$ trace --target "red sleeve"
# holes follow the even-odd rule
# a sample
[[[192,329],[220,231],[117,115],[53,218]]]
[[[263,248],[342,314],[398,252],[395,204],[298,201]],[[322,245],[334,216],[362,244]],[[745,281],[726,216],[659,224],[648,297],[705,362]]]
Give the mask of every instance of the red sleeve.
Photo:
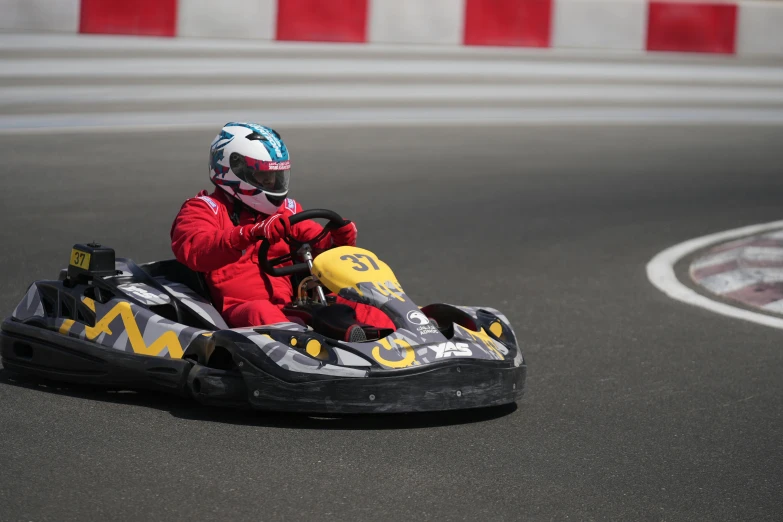
[[[236,227],[225,229],[221,228],[220,218],[206,202],[198,198],[192,198],[185,202],[176,217],[171,230],[172,249],[176,259],[194,271],[203,272],[209,272],[239,260],[242,254],[242,250],[246,248],[252,243],[252,239],[244,237],[242,227]]]

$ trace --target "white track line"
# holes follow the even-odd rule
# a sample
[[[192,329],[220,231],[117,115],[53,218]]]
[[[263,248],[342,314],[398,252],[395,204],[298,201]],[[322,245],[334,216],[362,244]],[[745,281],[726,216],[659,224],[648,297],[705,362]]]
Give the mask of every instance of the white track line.
[[[673,81],[679,84],[697,82],[741,82],[746,85],[767,84],[779,85],[783,80],[783,69],[776,66],[716,65],[629,63],[562,61],[555,62],[474,60],[470,61],[410,60],[351,58],[292,59],[288,58],[229,58],[221,59],[178,57],[172,58],[164,56],[157,58],[84,58],[0,59],[0,79],[19,77],[46,80],[53,77],[68,78],[196,78],[205,76],[227,78],[268,78],[273,75],[304,78],[323,76],[334,78],[359,76],[377,79],[390,78],[463,78],[467,76],[478,78],[529,80],[527,79],[567,79],[587,81]]]
[[[760,314],[715,301],[697,293],[680,282],[675,275],[674,266],[682,258],[700,249],[716,243],[760,233],[774,229],[783,228],[783,221],[776,221],[764,224],[753,225],[717,233],[689,240],[669,248],[656,255],[647,265],[646,269],[648,278],[652,284],[671,298],[727,316],[761,324],[783,330],[783,319]]]
[[[783,125],[783,109],[744,108],[627,108],[607,107],[585,108],[495,108],[442,107],[438,108],[380,108],[227,110],[163,112],[147,112],[21,115],[0,115],[0,136],[7,135],[72,132],[76,133],[157,131],[183,129],[214,129],[228,121],[264,121],[267,125],[289,128],[315,128],[396,126],[409,127],[451,126],[457,124],[494,126],[641,125]]]
[[[289,84],[242,86],[230,85],[194,86],[172,85],[94,86],[65,86],[59,85],[12,87],[0,87],[0,107],[11,107],[22,103],[31,105],[85,103],[104,106],[119,103],[132,103],[138,105],[151,102],[191,102],[214,103],[218,100],[274,102],[278,107],[284,103],[310,101],[329,103],[336,101],[352,101],[357,104],[375,102],[443,102],[447,101],[468,103],[491,102],[559,102],[563,104],[585,102],[613,104],[619,102],[632,102],[640,104],[677,103],[694,106],[711,103],[721,103],[734,105],[761,104],[783,105],[783,85],[776,87],[697,86],[636,85],[621,86],[586,84],[578,85],[478,85],[421,84],[391,86],[382,84],[360,85],[313,82],[308,84]]]

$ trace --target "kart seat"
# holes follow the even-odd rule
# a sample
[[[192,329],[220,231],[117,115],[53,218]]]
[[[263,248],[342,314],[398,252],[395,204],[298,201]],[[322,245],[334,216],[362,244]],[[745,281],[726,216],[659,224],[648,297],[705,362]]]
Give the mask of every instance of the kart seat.
[[[199,272],[195,272],[179,262],[175,259],[165,260],[146,264],[142,267],[152,278],[161,276],[172,282],[183,284],[211,303],[212,302],[204,274]]]
[[[191,299],[184,299],[178,303],[173,301],[170,305],[150,306],[150,310],[166,318],[193,327],[210,329],[211,330],[228,328],[220,313],[215,309],[210,296],[204,275],[191,270],[174,259],[147,263],[137,267],[141,275],[137,273],[137,277],[144,274],[140,281],[155,285],[161,283],[160,279],[187,287],[192,292]],[[196,304],[196,294],[205,301],[200,305]],[[137,266],[130,260],[124,260],[130,265]]]

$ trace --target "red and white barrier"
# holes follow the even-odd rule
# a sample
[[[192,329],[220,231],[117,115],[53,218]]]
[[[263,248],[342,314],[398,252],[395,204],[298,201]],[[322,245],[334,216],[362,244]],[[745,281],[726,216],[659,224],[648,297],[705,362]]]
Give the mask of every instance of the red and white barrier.
[[[370,0],[370,22],[369,41],[377,43],[458,45],[462,43],[465,14],[464,9],[454,8],[455,0]]]
[[[0,0],[0,30],[55,31],[92,33],[298,41],[569,48],[759,55],[783,55],[783,1],[765,0],[371,0],[236,0],[221,2],[210,0]]]
[[[147,36],[173,36],[177,34],[176,28],[178,0],[81,0],[80,25],[80,33],[105,34],[129,34]]]
[[[472,45],[539,47],[550,47],[552,0],[466,0],[466,13],[464,37],[464,45]]]
[[[303,41],[346,42],[359,43],[367,41],[367,26],[368,0],[331,0],[325,2],[321,0],[278,0],[277,27],[276,36],[277,40],[286,41]]]
[[[9,31],[54,32],[62,32],[71,33],[78,32],[79,22],[80,0],[0,0],[0,30]]]
[[[179,0],[177,22],[177,35],[185,37],[220,38],[237,38],[271,40],[275,38],[277,7],[277,0],[234,0],[219,2],[212,0]]]
[[[674,1],[660,1],[654,0],[649,3],[646,49],[654,51],[676,51],[731,54],[735,52],[737,5],[726,3],[697,3]]]
[[[556,1],[554,7],[553,48],[590,48],[640,51],[645,49],[644,37],[647,24],[648,0],[573,0],[569,1]]]
[[[740,3],[737,40],[737,49],[739,54],[758,55],[762,54],[769,55],[783,55],[783,4],[778,2],[764,1],[755,1]]]

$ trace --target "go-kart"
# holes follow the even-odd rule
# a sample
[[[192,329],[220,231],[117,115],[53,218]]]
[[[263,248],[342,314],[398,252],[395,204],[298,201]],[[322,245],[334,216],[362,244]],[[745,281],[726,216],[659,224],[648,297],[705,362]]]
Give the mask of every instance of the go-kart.
[[[6,370],[54,380],[122,388],[163,390],[190,397],[206,404],[316,413],[365,413],[451,410],[503,405],[520,399],[524,391],[527,370],[517,339],[506,317],[493,308],[433,304],[420,308],[406,295],[391,269],[371,251],[354,247],[336,247],[313,256],[312,246],[322,235],[302,244],[289,237],[290,254],[268,260],[269,242],[263,241],[259,248],[260,267],[271,276],[292,276],[296,293],[283,311],[291,321],[251,328],[229,328],[211,302],[204,278],[173,259],[138,265],[129,259],[116,258],[113,249],[96,244],[74,245],[68,267],[62,270],[58,280],[35,281],[0,331],[0,353]],[[345,330],[356,323],[354,309],[335,302],[336,296],[377,307],[391,319],[395,329],[381,329],[362,324],[360,334],[345,341]],[[328,220],[323,233],[345,222],[337,213],[327,210],[307,210],[290,217],[291,224],[319,218]]]

